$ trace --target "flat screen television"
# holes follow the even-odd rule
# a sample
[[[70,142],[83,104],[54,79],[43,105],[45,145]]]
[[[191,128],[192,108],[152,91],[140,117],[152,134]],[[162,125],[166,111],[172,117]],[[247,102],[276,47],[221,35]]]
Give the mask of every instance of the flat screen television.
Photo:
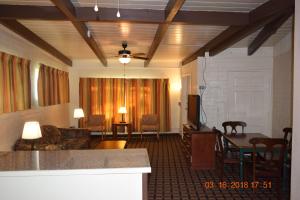
[[[198,95],[188,95],[188,107],[187,118],[189,126],[195,130],[199,130],[200,128],[200,96]]]

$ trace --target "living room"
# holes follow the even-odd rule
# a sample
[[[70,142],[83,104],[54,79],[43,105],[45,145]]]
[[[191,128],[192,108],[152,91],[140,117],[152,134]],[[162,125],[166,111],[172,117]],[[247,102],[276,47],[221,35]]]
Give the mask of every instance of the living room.
[[[139,130],[133,131],[133,140],[137,144],[129,143],[129,147],[138,146],[149,141],[164,144],[166,137],[183,136],[182,125],[188,122],[186,108],[188,94],[197,94],[201,96],[201,106],[200,121],[210,128],[215,127],[223,131],[222,122],[238,120],[247,122],[246,133],[262,133],[269,138],[278,138],[283,137],[283,128],[288,127],[294,127],[295,116],[293,116],[297,107],[293,101],[295,91],[293,67],[294,51],[293,14],[289,14],[281,24],[259,48],[252,56],[248,55],[248,46],[258,35],[262,28],[257,27],[229,46],[214,55],[201,48],[211,41],[228,28],[225,24],[217,26],[217,22],[201,22],[197,25],[193,24],[174,23],[168,26],[165,33],[160,36],[160,41],[151,57],[148,52],[155,40],[157,31],[163,23],[139,23],[126,20],[118,22],[93,19],[88,22],[89,32],[101,48],[108,62],[107,66],[99,57],[89,45],[86,38],[79,34],[70,21],[47,19],[23,15],[18,16],[14,13],[8,14],[3,12],[1,17],[0,36],[0,52],[30,60],[30,97],[31,101],[29,109],[0,113],[0,151],[13,151],[17,140],[21,138],[24,124],[28,121],[37,121],[42,125],[53,125],[59,128],[65,128],[82,126],[83,119],[75,119],[73,115],[74,109],[86,106],[80,83],[80,79],[117,79],[121,81],[119,86],[120,96],[124,94],[122,80],[168,80],[168,100],[159,106],[167,105],[170,115],[163,120],[168,120],[169,127],[160,131],[158,141],[153,133],[147,134],[141,139]],[[38,81],[39,77],[39,69],[42,64],[68,73],[69,85],[69,101],[49,106],[40,106]],[[71,66],[23,36],[10,29],[4,24],[10,20],[17,20],[35,34],[62,53],[72,62]],[[122,20],[122,10],[126,18],[126,9],[137,9],[164,10],[168,2],[144,2],[136,3],[125,1],[120,1],[120,11]],[[118,52],[123,49],[122,44],[123,40],[128,43],[127,49],[133,53],[145,53],[138,55],[146,56],[149,62],[145,68],[145,60],[132,58],[128,64],[121,64],[118,59]],[[19,9],[26,9],[22,6],[55,6],[51,1],[25,3],[20,1],[9,2],[1,1],[0,10],[9,8],[4,5],[21,6]],[[211,2],[207,3],[186,1],[183,5],[183,10],[206,11],[214,10]],[[251,11],[267,2],[258,0],[243,4],[239,3],[243,12]],[[224,5],[220,5],[217,11],[230,11],[229,7],[233,9],[239,7],[232,1],[222,1]],[[116,8],[119,2],[99,1],[99,10],[112,7]],[[95,2],[73,2],[76,7],[89,7],[92,14]],[[111,139],[111,124],[114,120],[110,118],[108,123],[107,132],[103,140]],[[122,116],[117,110],[112,114],[105,112],[100,114],[117,116],[115,122],[120,121]],[[133,111],[127,111],[125,118],[126,122],[136,119],[130,115]],[[160,196],[153,196],[154,190],[149,189],[149,199],[160,199]],[[93,113],[92,108],[84,109],[85,117]],[[103,139],[95,133],[93,143]],[[292,190],[290,199],[295,199],[297,192]],[[133,101],[125,100],[128,110]],[[194,53],[200,48],[201,53],[195,57]],[[202,192],[197,192],[195,199],[200,198]],[[125,139],[126,135],[122,134],[120,138]],[[118,107],[123,102],[117,102]],[[158,91],[153,90],[149,93],[154,93]],[[142,116],[142,112],[135,116]],[[297,174],[297,167],[293,173]]]

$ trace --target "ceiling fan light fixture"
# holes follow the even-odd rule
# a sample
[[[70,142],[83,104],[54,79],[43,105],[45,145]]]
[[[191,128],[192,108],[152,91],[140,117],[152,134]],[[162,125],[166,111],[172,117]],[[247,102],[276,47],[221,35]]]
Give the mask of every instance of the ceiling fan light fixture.
[[[122,64],[128,64],[131,60],[131,59],[129,55],[121,55],[123,56],[119,57],[119,62]]]

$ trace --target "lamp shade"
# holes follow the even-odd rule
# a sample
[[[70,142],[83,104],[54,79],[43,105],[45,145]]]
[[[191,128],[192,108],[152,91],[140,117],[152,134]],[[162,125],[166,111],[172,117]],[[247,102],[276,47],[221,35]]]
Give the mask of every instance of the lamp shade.
[[[83,118],[84,117],[84,113],[82,108],[76,108],[75,110],[74,108],[74,112],[73,117],[76,119]]]
[[[41,138],[42,136],[40,127],[39,122],[35,121],[28,121],[30,122],[25,122],[23,129],[22,135],[22,139],[34,139]]]
[[[118,111],[118,113],[122,114],[126,114],[127,112],[126,107],[120,107]]]

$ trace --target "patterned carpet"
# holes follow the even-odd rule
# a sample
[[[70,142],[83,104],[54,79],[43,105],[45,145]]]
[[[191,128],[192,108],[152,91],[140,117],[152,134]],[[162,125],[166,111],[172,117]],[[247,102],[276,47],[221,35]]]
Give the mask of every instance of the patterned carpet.
[[[154,135],[143,136],[142,141],[139,137],[135,137],[128,143],[127,148],[147,148],[149,155],[152,171],[149,177],[148,190],[148,194],[149,200],[174,200],[219,199],[259,199],[264,200],[268,199],[288,199],[289,193],[288,191],[282,192],[281,198],[280,198],[274,186],[278,180],[272,180],[272,185],[271,189],[263,189],[262,186],[254,192],[252,189],[222,189],[218,173],[214,170],[192,170],[186,157],[182,149],[181,137],[175,133],[171,135],[161,135],[159,142]],[[224,181],[228,183],[238,182],[239,178],[238,177],[239,171],[238,167],[232,166],[227,166],[225,170],[225,177]],[[264,180],[259,181],[261,184]]]

